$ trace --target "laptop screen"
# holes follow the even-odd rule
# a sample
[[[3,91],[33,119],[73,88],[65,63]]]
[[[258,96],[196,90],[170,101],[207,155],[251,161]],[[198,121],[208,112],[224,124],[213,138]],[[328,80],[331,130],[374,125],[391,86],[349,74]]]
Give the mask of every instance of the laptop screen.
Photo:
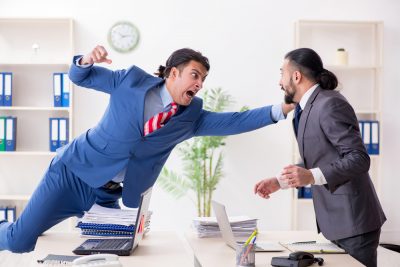
[[[135,226],[135,230],[133,248],[135,248],[140,241],[141,241],[145,230],[145,225],[147,213],[149,206],[151,195],[152,189],[150,186],[150,188],[143,193],[142,192],[141,202],[140,202],[137,216]]]

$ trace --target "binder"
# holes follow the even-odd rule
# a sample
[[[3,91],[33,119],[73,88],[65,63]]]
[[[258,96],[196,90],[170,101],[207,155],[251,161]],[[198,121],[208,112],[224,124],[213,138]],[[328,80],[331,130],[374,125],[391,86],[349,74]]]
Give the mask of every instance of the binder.
[[[62,105],[61,100],[62,82],[62,74],[60,73],[53,73],[53,85],[54,103],[54,107],[61,107]]]
[[[6,117],[6,121],[5,132],[6,132],[5,137],[6,138],[5,151],[15,151],[16,149],[16,130],[17,118],[15,117]]]
[[[16,207],[7,207],[6,210],[7,214],[7,218],[8,222],[15,222],[16,220]]]
[[[0,117],[0,151],[5,151],[5,142],[6,144],[5,135],[5,129],[6,117]]]
[[[0,106],[4,106],[4,74],[0,72]]]
[[[55,152],[56,150],[59,146],[59,127],[58,118],[49,118],[49,137],[50,151]]]
[[[61,104],[62,102],[62,107],[69,107],[70,103],[70,81],[67,73],[62,73],[62,97]]]
[[[61,147],[67,144],[68,142],[69,127],[68,122],[68,118],[59,118],[59,147]]]
[[[369,121],[364,121],[363,124],[363,141],[366,149],[368,153],[369,155],[371,151],[371,129],[370,125],[371,125]]]
[[[12,106],[12,73],[4,73],[4,82],[3,80],[4,86],[4,98],[3,102],[4,106]]]
[[[298,188],[297,196],[299,200],[300,199],[304,198],[304,193],[303,195],[304,189],[304,187],[299,187],[301,188]]]
[[[370,154],[377,155],[379,154],[379,121],[371,121],[371,140],[370,145],[371,149]]]
[[[303,198],[308,198],[308,199],[312,198],[312,189],[311,185],[306,185],[308,186],[303,187]]]
[[[359,121],[359,129],[360,135],[363,141],[363,121]]]
[[[5,207],[1,207],[0,205],[0,221],[5,220],[7,220],[7,208]]]

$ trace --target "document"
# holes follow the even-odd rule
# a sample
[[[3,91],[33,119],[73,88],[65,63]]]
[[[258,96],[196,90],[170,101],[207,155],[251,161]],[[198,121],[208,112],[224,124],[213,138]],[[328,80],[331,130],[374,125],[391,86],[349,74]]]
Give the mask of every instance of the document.
[[[337,254],[346,253],[345,251],[333,243],[328,241],[326,242],[322,242],[311,241],[307,242],[294,242],[288,243],[280,242],[282,246],[286,247],[289,250],[293,252],[299,251],[303,251],[315,254]]]

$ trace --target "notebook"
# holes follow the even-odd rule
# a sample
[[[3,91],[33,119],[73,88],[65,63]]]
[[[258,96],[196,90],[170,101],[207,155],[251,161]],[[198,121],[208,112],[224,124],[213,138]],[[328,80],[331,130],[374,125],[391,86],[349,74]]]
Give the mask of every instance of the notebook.
[[[289,250],[293,252],[299,251],[303,251],[315,254],[341,254],[346,253],[345,250],[344,250],[333,243],[329,242],[319,242],[311,241],[309,242],[304,242],[284,243],[280,243],[284,246]]]
[[[213,211],[214,210],[221,233],[223,239],[227,245],[236,250],[239,243],[244,243],[236,240],[233,233],[226,211],[225,206],[222,204],[212,200]],[[286,250],[282,245],[277,242],[257,242],[255,245],[255,252],[278,252]]]
[[[143,193],[142,193],[135,224],[135,230],[134,234],[132,238],[121,238],[99,239],[88,239],[73,251],[75,254],[82,255],[96,254],[101,253],[105,253],[116,254],[120,256],[126,256],[130,255],[133,250],[137,247],[139,243],[142,239],[145,229],[145,225],[146,217],[148,211],[151,194],[151,188],[150,188]]]

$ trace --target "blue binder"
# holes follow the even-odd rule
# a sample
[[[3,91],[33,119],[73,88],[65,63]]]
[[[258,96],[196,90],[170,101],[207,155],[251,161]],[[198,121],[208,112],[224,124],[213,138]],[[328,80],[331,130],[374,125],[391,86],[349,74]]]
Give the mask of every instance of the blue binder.
[[[6,131],[5,139],[6,137],[5,151],[15,151],[16,149],[16,136],[17,122],[17,118],[15,117],[7,117],[6,120],[5,133]]]
[[[364,145],[366,149],[368,154],[371,154],[371,122],[369,121],[363,121],[363,139]]]
[[[303,187],[303,198],[312,198],[312,188],[310,184],[309,186],[307,186]]]
[[[56,150],[59,146],[59,125],[58,118],[49,118],[49,143],[50,151],[55,152]]]
[[[59,118],[59,147],[61,147],[67,144],[69,140],[69,119],[67,118]]]
[[[300,199],[304,198],[304,193],[303,195],[304,189],[304,187],[301,187],[297,189],[298,191],[297,190],[297,195],[298,199]]]
[[[374,155],[378,155],[379,153],[379,146],[380,140],[379,142],[380,136],[379,125],[379,121],[371,121],[371,139],[370,144],[371,148],[370,150],[370,154]]]
[[[54,107],[61,107],[62,105],[62,98],[61,100],[62,94],[62,73],[53,73],[53,85],[54,103]]]
[[[4,106],[12,106],[12,73],[5,73],[3,74],[4,92],[4,97],[3,102]]]
[[[62,73],[62,107],[69,107],[70,103],[70,81],[67,73]]]
[[[0,74],[0,106],[4,106],[4,75],[1,71]]]

